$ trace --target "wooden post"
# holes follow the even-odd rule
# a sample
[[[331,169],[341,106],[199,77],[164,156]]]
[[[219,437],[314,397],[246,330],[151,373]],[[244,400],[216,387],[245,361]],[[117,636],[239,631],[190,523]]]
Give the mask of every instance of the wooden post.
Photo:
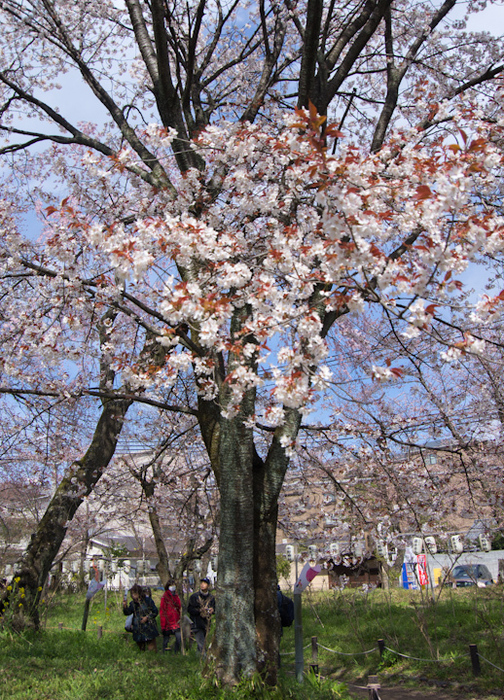
[[[378,680],[378,676],[374,675],[370,675],[368,678],[368,682],[367,686],[369,694],[369,700],[380,700],[378,692],[381,686]]]
[[[97,632],[98,639],[101,639],[103,634],[103,627],[98,625]]]
[[[63,624],[64,623],[60,622],[58,624],[58,629],[61,630],[63,629]]]
[[[316,636],[312,636],[311,641],[312,657],[312,661],[310,665],[313,672],[317,675],[319,674],[318,655],[318,642]]]
[[[377,641],[380,654],[380,657],[384,657],[383,656],[385,649],[385,641],[382,639],[378,639],[378,641]]]
[[[479,676],[481,673],[481,669],[478,652],[476,644],[470,644],[469,647],[470,653],[473,672],[474,676]]]
[[[90,605],[90,599],[86,597],[84,608],[84,612],[83,617],[81,629],[84,631],[86,630],[87,622],[89,613]]]

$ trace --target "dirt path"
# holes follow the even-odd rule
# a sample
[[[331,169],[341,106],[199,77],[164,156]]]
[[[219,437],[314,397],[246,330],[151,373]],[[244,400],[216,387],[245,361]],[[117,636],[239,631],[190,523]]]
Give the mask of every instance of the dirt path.
[[[461,690],[453,689],[449,691],[443,688],[423,687],[415,689],[398,686],[392,687],[382,686],[379,691],[380,700],[485,700],[480,696],[473,694],[467,689]],[[361,686],[348,683],[349,692],[358,700],[369,700],[369,692],[367,686]],[[497,697],[504,698],[504,694]],[[493,695],[492,698],[497,696]]]

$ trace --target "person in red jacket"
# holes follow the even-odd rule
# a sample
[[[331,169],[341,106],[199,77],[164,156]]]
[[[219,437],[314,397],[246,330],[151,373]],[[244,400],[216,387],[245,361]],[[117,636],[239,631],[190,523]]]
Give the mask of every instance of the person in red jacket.
[[[181,608],[181,602],[179,597],[176,592],[175,580],[169,579],[165,586],[165,592],[161,598],[160,609],[160,618],[163,637],[163,651],[167,650],[169,640],[171,635],[175,636],[174,652],[179,652],[181,647],[181,632],[180,628]]]

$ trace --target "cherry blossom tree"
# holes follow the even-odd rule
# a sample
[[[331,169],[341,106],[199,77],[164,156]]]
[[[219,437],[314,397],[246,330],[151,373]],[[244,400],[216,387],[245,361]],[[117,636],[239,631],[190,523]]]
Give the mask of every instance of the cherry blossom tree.
[[[494,205],[502,166],[501,43],[489,34],[468,34],[465,19],[479,4],[468,2],[466,17],[449,23],[456,0],[429,4],[387,0],[227,3],[201,1],[180,6],[166,0],[70,3],[51,0],[0,3],[4,31],[0,67],[2,152],[10,178],[20,177],[45,218],[44,240],[31,250],[5,225],[2,276],[12,284],[4,302],[16,324],[11,338],[32,335],[42,347],[12,342],[4,380],[31,386],[30,362],[63,364],[89,351],[94,359],[82,389],[102,399],[103,410],[92,443],[91,473],[99,476],[114,449],[127,408],[138,398],[162,405],[182,375],[193,377],[197,401],[179,392],[172,406],[195,414],[220,493],[219,600],[213,656],[218,677],[230,684],[259,670],[275,682],[279,632],[276,593],[275,539],[279,494],[302,423],[330,381],[329,342],[345,317],[371,307],[407,339],[426,332],[438,342],[446,360],[459,351],[480,352],[480,338],[468,333],[456,347],[434,331],[444,323],[458,288],[458,276],[471,261],[500,256],[503,244],[501,211]],[[61,97],[76,80],[96,107],[95,123],[84,122]],[[14,279],[26,281],[37,282],[36,310],[26,309],[27,289],[16,299]],[[377,382],[399,376],[399,368],[387,362],[370,367]],[[490,294],[475,311],[482,317],[501,300]],[[54,191],[62,192],[63,204],[54,201]]]

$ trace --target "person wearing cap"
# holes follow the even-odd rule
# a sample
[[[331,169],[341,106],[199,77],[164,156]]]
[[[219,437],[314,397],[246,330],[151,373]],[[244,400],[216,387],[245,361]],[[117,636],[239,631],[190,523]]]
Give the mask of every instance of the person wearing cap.
[[[210,625],[211,617],[215,610],[215,598],[210,592],[210,581],[207,577],[200,580],[200,590],[191,595],[188,604],[188,613],[192,621],[191,629],[197,644],[198,653],[203,653],[204,649],[206,636]]]

